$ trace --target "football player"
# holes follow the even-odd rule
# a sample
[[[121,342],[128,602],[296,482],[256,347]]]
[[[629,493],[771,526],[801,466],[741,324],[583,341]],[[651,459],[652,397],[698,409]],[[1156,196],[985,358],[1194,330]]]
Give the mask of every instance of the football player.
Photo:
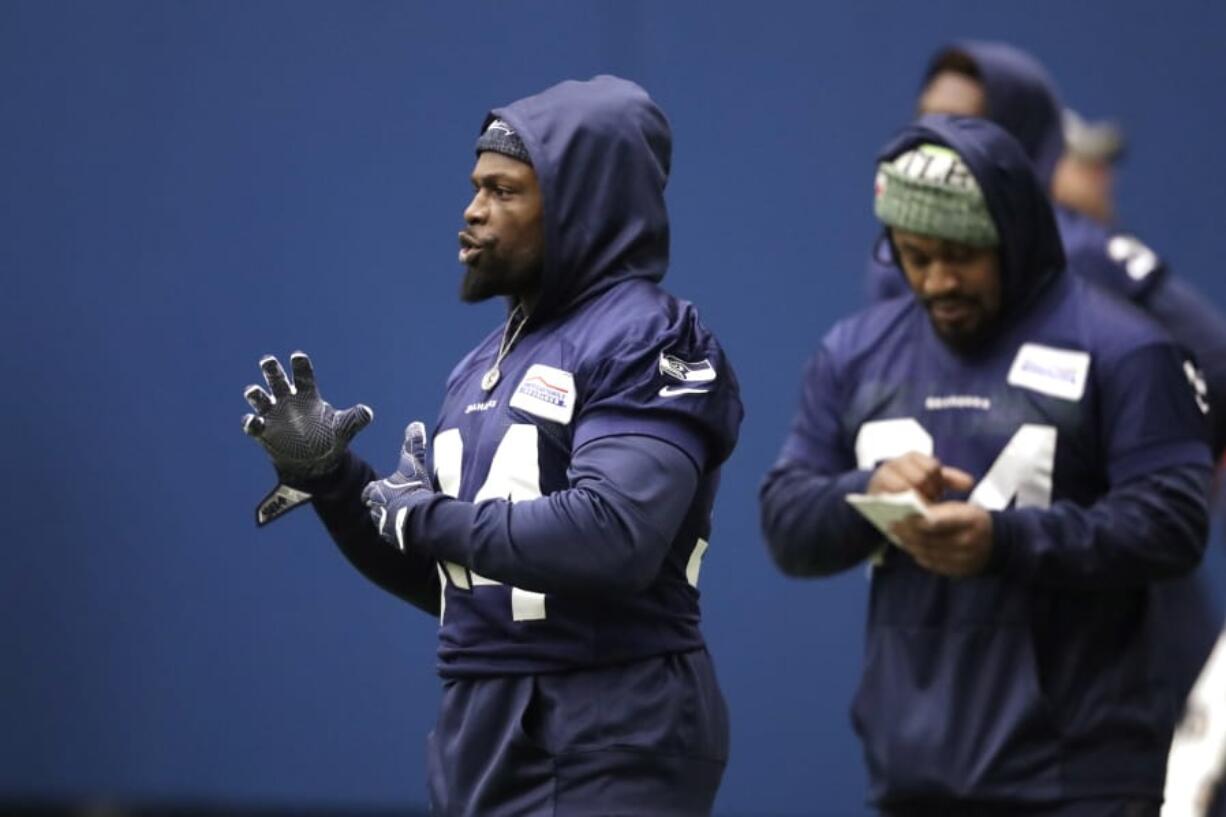
[[[370,410],[336,414],[320,400],[306,356],[292,356],[295,388],[272,357],[262,363],[272,394],[252,386],[246,429],[264,444],[280,474],[282,508],[308,497],[347,558],[379,585],[441,619],[438,654],[444,701],[427,749],[431,813],[446,815],[708,814],[729,753],[727,711],[699,625],[698,581],[721,464],[734,447],[742,414],[736,378],[719,344],[691,305],[660,288],[669,260],[669,224],[664,195],[671,159],[671,131],[662,111],[639,86],[605,75],[588,82],[566,82],[492,112],[483,121],[472,178],[473,193],[458,240],[465,302],[505,297],[508,316],[454,368],[430,435],[421,423],[409,424],[398,470],[382,480],[344,444]]]
[[[772,555],[784,573],[800,576],[830,575],[871,559],[872,581],[865,661],[852,715],[866,752],[872,802],[887,816],[1157,817],[1174,714],[1155,652],[1162,622],[1151,602],[1156,582],[1194,569],[1204,550],[1211,460],[1187,356],[1161,329],[1108,292],[1065,270],[1065,254],[1045,187],[1016,139],[984,119],[929,116],[906,128],[881,154],[874,207],[911,294],[879,303],[833,327],[804,374],[802,405],[761,494],[762,521]],[[852,494],[910,504],[902,517],[875,528],[847,498]]]

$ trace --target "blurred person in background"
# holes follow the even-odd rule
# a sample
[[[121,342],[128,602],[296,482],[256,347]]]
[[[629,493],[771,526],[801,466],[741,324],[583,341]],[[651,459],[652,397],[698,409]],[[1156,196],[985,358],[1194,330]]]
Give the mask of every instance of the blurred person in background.
[[[1055,170],[1052,183],[1052,196],[1057,204],[1081,213],[1108,227],[1115,223],[1115,166],[1124,154],[1125,146],[1124,134],[1116,123],[1109,121],[1088,121],[1072,109],[1065,108],[1063,121],[1066,149]]]
[[[1226,814],[1226,697],[1226,632],[1224,630],[1187,699],[1185,710],[1175,734],[1168,762],[1166,786],[1162,817],[1221,817]]]

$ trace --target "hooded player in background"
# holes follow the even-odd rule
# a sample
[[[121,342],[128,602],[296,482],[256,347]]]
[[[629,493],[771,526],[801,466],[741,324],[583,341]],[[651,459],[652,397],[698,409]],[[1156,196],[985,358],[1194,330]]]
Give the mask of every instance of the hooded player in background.
[[[373,582],[440,619],[439,671],[444,680],[442,708],[428,746],[428,785],[433,814],[448,815],[708,814],[729,753],[727,712],[700,629],[697,584],[719,472],[736,441],[742,410],[735,375],[693,306],[659,288],[669,261],[669,227],[664,197],[671,156],[671,133],[665,116],[640,87],[606,75],[587,82],[566,82],[488,114],[477,143],[471,202],[459,237],[463,301],[507,298],[508,318],[462,360],[450,376],[430,446],[422,423],[409,424],[398,472],[382,480],[344,444],[371,415],[363,406],[337,414],[319,399],[306,355],[292,356],[296,391],[273,358],[261,362],[272,393],[253,386],[246,393],[255,410],[244,423],[270,453],[283,484],[262,507],[281,511],[308,496],[341,550]]]
[[[1064,251],[1046,191],[1016,139],[986,120],[929,116],[908,127],[882,152],[874,206],[913,295],[884,301],[839,323],[828,333],[804,374],[800,411],[761,492],[762,522],[772,555],[785,574],[827,576],[873,559],[865,664],[852,712],[869,768],[871,800],[885,816],[1151,817],[1158,814],[1175,708],[1156,649],[1164,634],[1150,602],[1157,581],[1193,570],[1204,550],[1211,457],[1186,354],[1161,329],[1109,293],[1065,271]],[[893,545],[845,500],[849,494],[880,495],[914,490],[928,506],[888,529]]]

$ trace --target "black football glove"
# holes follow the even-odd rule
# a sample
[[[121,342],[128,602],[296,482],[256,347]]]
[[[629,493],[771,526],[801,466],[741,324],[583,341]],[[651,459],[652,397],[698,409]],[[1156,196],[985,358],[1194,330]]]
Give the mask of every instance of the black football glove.
[[[257,525],[262,526],[309,500],[311,495],[303,486],[337,468],[351,439],[373,419],[373,410],[361,403],[339,413],[319,395],[310,358],[304,352],[294,352],[290,359],[294,380],[292,385],[278,360],[272,356],[265,356],[259,363],[272,395],[257,385],[248,386],[243,394],[256,413],[243,416],[242,425],[245,432],[259,441],[269,455],[277,472],[279,483],[256,508]]]
[[[405,551],[404,532],[404,522],[408,511],[414,503],[430,496],[434,493],[433,485],[426,468],[426,432],[424,424],[415,420],[407,426],[397,471],[387,478],[368,483],[362,494],[362,500],[369,510],[372,520],[382,539]]]

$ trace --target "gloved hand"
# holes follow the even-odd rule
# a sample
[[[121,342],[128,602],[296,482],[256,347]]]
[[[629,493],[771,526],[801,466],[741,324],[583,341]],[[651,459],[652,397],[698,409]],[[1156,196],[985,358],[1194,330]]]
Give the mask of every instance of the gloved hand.
[[[373,411],[362,403],[339,413],[319,395],[310,358],[304,352],[294,352],[290,359],[295,382],[291,385],[279,361],[273,356],[265,356],[259,363],[272,395],[257,385],[249,385],[243,394],[256,413],[244,415],[242,422],[243,431],[258,440],[268,453],[277,472],[279,483],[257,507],[257,524],[262,526],[310,499],[311,494],[301,488],[311,480],[331,472],[340,464],[349,441],[373,419]]]
[[[362,499],[370,511],[371,517],[381,537],[401,550],[405,549],[403,528],[405,517],[409,509],[415,501],[425,498],[434,493],[432,482],[426,469],[426,431],[423,423],[415,421],[407,425],[399,464],[395,473],[387,478],[369,483],[362,492]]]

